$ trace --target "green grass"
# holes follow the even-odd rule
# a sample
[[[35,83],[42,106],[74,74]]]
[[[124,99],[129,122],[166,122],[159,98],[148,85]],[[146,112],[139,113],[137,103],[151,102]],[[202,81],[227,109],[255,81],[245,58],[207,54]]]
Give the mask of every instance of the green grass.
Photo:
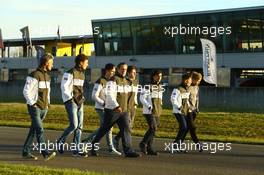
[[[106,173],[98,173],[94,172],[82,171],[75,169],[56,169],[40,166],[35,166],[19,164],[9,164],[2,162],[0,162],[0,174],[3,175],[48,175],[46,174],[51,175],[102,175]]]
[[[245,143],[264,144],[264,132],[263,128],[264,118],[264,114],[258,113],[236,112],[216,112],[211,110],[209,111],[201,111],[196,120],[197,132],[199,138],[204,141],[215,141],[230,142]],[[26,105],[22,103],[0,103],[0,126],[7,126],[30,127],[30,118],[27,111]],[[52,105],[44,121],[44,127],[47,129],[52,129],[61,130],[66,128],[68,124],[67,115],[63,105]],[[164,109],[160,121],[157,133],[157,137],[170,138],[174,138],[178,129],[178,125],[170,109]],[[84,112],[84,131],[92,132],[99,126],[99,120],[93,106],[89,105],[85,105]],[[139,136],[143,136],[143,135],[147,129],[147,124],[144,117],[142,115],[142,109],[138,108],[133,129],[133,135]],[[114,133],[115,133],[119,130],[115,128]],[[188,134],[187,138],[189,138]]]

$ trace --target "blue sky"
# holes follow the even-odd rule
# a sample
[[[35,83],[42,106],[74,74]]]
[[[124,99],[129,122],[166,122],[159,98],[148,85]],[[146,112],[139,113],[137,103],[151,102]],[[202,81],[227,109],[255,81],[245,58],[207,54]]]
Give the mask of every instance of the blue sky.
[[[17,0],[5,0],[1,2],[0,9],[0,26],[4,39],[17,38],[21,38],[21,33],[19,29],[27,25],[30,27],[31,37],[56,36],[58,25],[60,25],[61,34],[62,36],[71,35],[78,35],[91,34],[91,19],[100,19],[118,17],[138,16],[149,15],[173,13],[209,10],[233,8],[257,6],[264,6],[264,0],[186,0],[182,1],[172,0],[134,0],[130,1],[122,0],[76,0],[72,1],[60,0],[23,0],[25,1]]]

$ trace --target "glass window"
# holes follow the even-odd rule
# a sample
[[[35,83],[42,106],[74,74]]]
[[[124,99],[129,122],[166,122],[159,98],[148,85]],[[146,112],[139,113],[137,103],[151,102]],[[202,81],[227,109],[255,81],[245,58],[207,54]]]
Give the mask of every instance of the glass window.
[[[196,40],[197,32],[199,32],[199,27],[198,29],[195,23],[195,20],[193,15],[188,15],[190,16],[182,16],[181,21],[179,28],[183,34],[180,34],[180,35],[182,42],[180,46],[179,53],[189,54],[197,52],[196,51]]]
[[[264,8],[261,12],[261,25],[262,27],[261,26],[262,36],[262,51],[264,51]]]
[[[116,22],[112,22],[112,30],[110,43],[111,55],[121,55],[122,53],[121,36],[120,22],[118,21],[114,21]]]
[[[142,45],[141,41],[142,37],[141,39],[141,28],[140,21],[138,20],[131,20],[131,30],[132,34],[133,46],[133,54],[139,54],[139,52],[138,48],[141,48],[141,43]]]
[[[121,37],[120,22],[118,21],[116,22],[112,22],[112,24],[111,37],[114,38],[119,37],[120,38]]]
[[[130,22],[128,21],[122,21],[121,24],[121,31],[123,39],[125,37],[131,37]]]
[[[162,33],[162,29],[160,25],[160,18],[154,18],[150,20],[151,36],[149,39],[150,49],[148,52],[148,54],[159,54],[161,49],[160,42],[160,38]]]
[[[233,12],[232,30],[233,36],[234,34],[235,47],[235,51],[238,52],[247,52],[249,51],[248,28],[247,23],[246,12],[244,11],[242,12]]]
[[[19,57],[23,57],[23,47],[21,46],[11,46],[13,47],[9,47],[9,57],[18,58]],[[27,53],[27,49],[25,46],[24,50],[25,48],[25,53]]]
[[[111,37],[112,39],[111,23],[109,22],[103,22],[102,25],[102,29],[103,45],[105,55],[111,55]]]
[[[262,50],[263,46],[262,45],[262,30],[261,32],[262,23],[260,19],[260,11],[252,11],[248,13],[247,20],[248,27],[249,39],[249,45],[250,51],[255,52],[263,51]]]
[[[202,38],[206,38],[210,40],[216,45],[216,49],[218,53],[222,53],[223,44],[222,41],[223,35],[218,34],[218,30],[222,28],[223,30],[223,25],[221,20],[221,16],[218,14],[214,14],[208,13],[210,14],[205,14],[197,15],[196,18],[196,24],[195,26],[199,27],[199,33],[200,34],[196,35],[196,43],[195,41],[196,49],[195,47],[196,53],[201,53],[202,51],[200,39]]]
[[[102,25],[102,29],[103,37],[106,38],[111,38],[112,33],[111,28],[111,22],[103,22]]]
[[[148,54],[151,49],[150,39],[151,37],[152,32],[151,34],[150,20],[148,19],[142,19],[141,22],[141,38],[142,38],[141,40],[142,44],[141,48],[136,49],[139,50],[139,54]]]
[[[175,25],[177,25],[172,22],[172,18],[170,17],[162,17],[164,18],[160,18],[161,28],[162,28],[161,43],[161,54],[171,54],[175,53],[175,37],[174,39],[171,35],[167,34],[166,33],[166,29],[168,29],[174,26]]]
[[[122,50],[124,55],[129,55],[133,54],[133,43],[131,35],[131,32],[130,21],[123,21],[121,22],[121,26],[122,42],[121,40]]]
[[[222,22],[223,27],[226,29],[224,34],[222,38],[223,38],[223,52],[235,52],[236,45],[235,42],[235,28],[233,28],[233,24],[232,19],[233,17],[231,12],[227,13],[223,13],[221,14]]]
[[[250,10],[226,12],[199,14],[185,15],[172,16],[124,20],[120,20],[109,22],[93,22],[93,28],[97,25],[100,29],[100,34],[94,36],[96,55],[117,55],[162,54],[196,54],[202,52],[200,38],[206,38],[212,40],[215,44],[218,53],[229,52],[259,52],[264,51],[264,9],[259,10]]]
[[[141,33],[142,35],[140,36],[145,37],[150,37],[151,35],[150,20],[148,19],[142,19],[141,22]]]
[[[219,13],[215,13],[217,14],[210,14],[209,17],[211,22],[208,24],[210,33],[210,38],[215,45],[216,45],[216,49],[217,53],[222,53],[223,51],[223,33],[225,32],[225,28],[223,26],[223,22]]]
[[[181,54],[183,51],[183,41],[184,35],[181,35],[179,30],[182,25],[182,16],[175,16],[177,17],[172,17],[172,23],[171,28],[176,27],[176,29],[171,29],[171,34],[172,32],[179,33],[175,35],[172,39],[173,39],[174,47],[173,49],[174,53]]]
[[[93,35],[95,47],[95,51],[97,56],[100,56],[104,55],[103,37],[101,36],[103,36],[102,33],[102,28],[101,23],[94,22],[92,25],[94,30],[93,31]],[[96,28],[96,32],[95,30]],[[98,32],[99,30],[99,34]]]
[[[199,40],[202,38],[210,39],[211,41],[209,27],[211,27],[210,18],[208,18],[208,14],[198,14],[200,15],[196,15],[195,20],[195,29],[192,29],[192,32],[196,31],[196,43],[195,41],[196,49],[197,53],[202,53],[201,41]]]

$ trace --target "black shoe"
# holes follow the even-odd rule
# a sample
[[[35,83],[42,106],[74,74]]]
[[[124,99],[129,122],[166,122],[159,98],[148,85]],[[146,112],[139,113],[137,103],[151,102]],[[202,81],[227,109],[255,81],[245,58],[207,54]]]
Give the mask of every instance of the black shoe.
[[[30,153],[28,154],[24,154],[21,156],[25,159],[38,160],[38,158],[32,154]]]
[[[91,137],[93,138],[88,137],[88,138],[82,140],[82,143],[91,143],[95,136]]]
[[[97,157],[98,155],[98,154],[95,150],[91,150],[90,153],[91,156],[93,156]]]
[[[80,142],[85,143],[91,142],[90,141],[90,140],[86,138],[87,139],[84,139]]]
[[[52,159],[56,156],[56,152],[52,152],[52,153],[45,154],[44,156],[44,160],[47,161]]]
[[[173,144],[173,150],[177,152],[176,153],[180,154],[181,153],[187,153],[189,152],[185,149],[180,149],[178,145],[178,142],[176,141],[173,142],[174,146]]]
[[[180,153],[185,153],[185,154],[189,152],[185,149],[186,150],[180,150]]]
[[[82,157],[85,158],[89,156],[85,153],[73,153],[73,156],[76,157]]]
[[[196,149],[197,148],[199,152],[203,152],[203,147],[201,143],[199,143],[196,145]]]
[[[64,144],[59,143],[58,142],[59,146],[57,151],[61,154],[65,153],[64,152],[64,147],[63,149],[64,145],[63,147]]]
[[[140,157],[141,155],[135,152],[127,152],[129,153],[125,153],[125,157],[136,158],[136,157]]]
[[[155,151],[151,149],[152,150],[148,150],[147,153],[147,155],[151,155],[156,156],[158,155],[158,152]]]
[[[147,149],[145,144],[141,142],[139,144],[140,151],[144,154],[146,155],[147,153]]]

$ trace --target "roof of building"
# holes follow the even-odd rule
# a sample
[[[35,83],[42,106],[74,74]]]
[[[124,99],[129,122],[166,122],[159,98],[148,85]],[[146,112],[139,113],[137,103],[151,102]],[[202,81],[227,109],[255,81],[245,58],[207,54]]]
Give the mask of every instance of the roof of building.
[[[91,39],[94,37],[91,35],[76,35],[74,36],[61,36],[61,40],[80,40],[84,38],[85,39]],[[32,41],[51,41],[58,40],[58,37],[56,36],[52,37],[45,37],[31,38]],[[23,41],[22,37],[21,39],[5,39],[4,42],[16,42]]]
[[[264,10],[264,6],[255,6],[253,7],[247,7],[239,8],[223,9],[215,10],[199,11],[189,12],[173,13],[167,14],[151,15],[141,16],[127,17],[117,18],[99,19],[95,19],[91,21],[94,22],[100,22],[115,21],[124,20],[141,19],[157,18],[164,17],[180,16],[187,15],[195,15],[202,14],[219,13],[233,12],[237,11],[254,10],[260,10],[260,9]]]
[[[76,35],[74,36],[61,36],[61,38],[59,41],[57,36],[51,37],[45,37],[31,38],[32,44],[40,45],[41,44],[52,41],[72,42],[79,43],[84,42],[93,43],[93,35]],[[4,44],[7,46],[18,46],[23,45],[24,41],[23,41],[22,37],[19,39],[6,39],[4,40]]]

